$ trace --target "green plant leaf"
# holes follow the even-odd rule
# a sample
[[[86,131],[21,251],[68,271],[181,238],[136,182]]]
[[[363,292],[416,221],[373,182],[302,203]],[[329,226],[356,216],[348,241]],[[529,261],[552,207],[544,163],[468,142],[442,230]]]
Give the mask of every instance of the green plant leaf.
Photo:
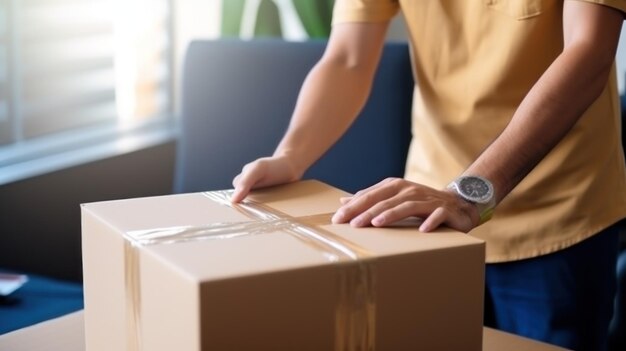
[[[314,38],[327,38],[330,34],[332,15],[334,0],[292,0],[295,8],[309,37]]]
[[[240,34],[241,25],[243,14],[243,12],[246,0],[222,0],[222,12],[221,35],[224,36],[233,36],[238,37]]]
[[[271,0],[262,0],[258,10],[254,33],[256,37],[269,36],[275,36],[282,37],[282,29],[280,21],[280,14],[277,5]]]

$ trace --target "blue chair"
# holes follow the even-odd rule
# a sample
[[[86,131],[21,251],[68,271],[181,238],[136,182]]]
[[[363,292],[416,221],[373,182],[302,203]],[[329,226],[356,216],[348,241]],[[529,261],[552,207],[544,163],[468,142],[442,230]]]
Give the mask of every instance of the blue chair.
[[[175,193],[230,188],[232,179],[241,169],[243,165],[259,157],[271,155],[287,127],[302,83],[306,75],[322,55],[325,47],[324,41],[290,42],[269,39],[254,41],[196,41],[189,46],[184,67],[181,130],[181,136],[177,146],[177,164],[175,176]],[[369,100],[357,120],[345,136],[305,174],[305,178],[315,178],[350,192],[369,186],[387,177],[403,175],[410,136],[410,121],[413,81],[407,43],[392,43],[386,45]]]

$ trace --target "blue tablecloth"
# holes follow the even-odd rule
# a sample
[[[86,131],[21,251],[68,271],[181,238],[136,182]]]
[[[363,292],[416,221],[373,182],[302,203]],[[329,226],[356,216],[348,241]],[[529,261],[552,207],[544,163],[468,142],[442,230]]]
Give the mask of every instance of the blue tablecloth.
[[[5,298],[0,297],[0,334],[2,334],[34,324],[79,310],[83,308],[83,291],[81,283],[68,282],[35,275],[28,274],[29,281],[12,294]],[[16,273],[3,270],[0,272],[12,273]]]

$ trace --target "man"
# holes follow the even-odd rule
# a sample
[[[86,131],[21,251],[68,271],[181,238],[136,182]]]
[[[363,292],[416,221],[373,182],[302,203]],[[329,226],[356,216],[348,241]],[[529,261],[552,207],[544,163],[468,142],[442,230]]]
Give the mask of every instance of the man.
[[[416,81],[413,117],[413,136],[404,179],[389,179],[344,199],[332,221],[357,226],[383,226],[413,215],[424,219],[418,230],[430,233],[442,224],[474,235],[487,241],[487,259],[485,324],[577,350],[604,350],[614,295],[618,221],[626,216],[626,173],[620,139],[614,58],[626,7],[626,0],[338,0],[335,5],[333,27],[325,54],[304,82],[289,129],[273,155],[247,164],[233,182],[235,189],[232,201],[241,201],[251,189],[294,181],[345,132],[367,99],[390,19],[401,10],[407,22]]]

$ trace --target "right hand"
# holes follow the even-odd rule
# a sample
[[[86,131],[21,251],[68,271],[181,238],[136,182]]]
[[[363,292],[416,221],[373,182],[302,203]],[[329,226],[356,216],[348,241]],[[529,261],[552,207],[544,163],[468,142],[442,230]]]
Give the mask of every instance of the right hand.
[[[292,182],[300,179],[302,174],[288,157],[284,156],[273,156],[269,157],[260,158],[252,162],[245,165],[240,173],[233,180],[233,185],[235,189],[231,199],[232,203],[239,203],[247,196],[251,189],[264,187]]]

